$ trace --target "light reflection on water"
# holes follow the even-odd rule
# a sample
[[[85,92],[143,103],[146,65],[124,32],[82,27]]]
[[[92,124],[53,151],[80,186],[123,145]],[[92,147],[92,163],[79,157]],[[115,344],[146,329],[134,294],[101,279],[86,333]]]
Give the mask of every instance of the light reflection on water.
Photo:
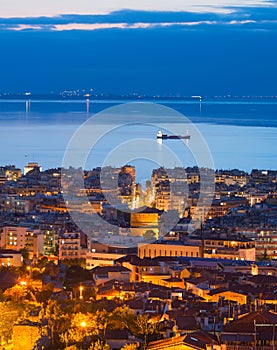
[[[182,103],[172,101],[167,105],[183,113],[195,123],[205,139],[211,151],[216,168],[238,168],[248,170],[254,168],[277,169],[277,154],[276,150],[277,130],[277,105],[266,103],[224,103],[203,103],[201,115],[198,103]],[[64,153],[68,142],[75,131],[90,115],[113,105],[118,104],[118,101],[108,102],[90,102],[90,114],[86,112],[87,106],[87,101],[54,102],[50,103],[46,101],[25,103],[27,101],[9,102],[3,100],[0,104],[0,137],[1,151],[0,165],[14,164],[22,168],[27,161],[38,161],[44,168],[61,166]],[[101,166],[108,153],[119,143],[126,139],[132,139],[140,137],[156,140],[157,129],[143,124],[144,120],[140,120],[141,124],[127,126],[100,141],[90,155],[87,162],[87,168]],[[178,140],[162,141],[181,159],[183,164],[190,166],[196,163],[188,149],[181,147]],[[140,161],[138,170],[140,178],[148,178],[153,163]],[[152,150],[144,149],[146,155],[152,152],[159,152],[159,143]],[[176,124],[175,127],[179,128],[181,133],[185,133],[186,126]],[[172,125],[177,121],[168,117],[168,124]],[[103,118],[103,123],[112,122]],[[196,141],[192,136],[190,142]],[[117,166],[123,164],[110,164]],[[130,148],[126,151],[131,152]]]

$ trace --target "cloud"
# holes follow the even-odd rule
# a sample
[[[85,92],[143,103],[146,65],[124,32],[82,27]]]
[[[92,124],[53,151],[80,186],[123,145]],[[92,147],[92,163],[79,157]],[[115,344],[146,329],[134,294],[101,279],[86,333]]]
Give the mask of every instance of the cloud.
[[[140,22],[129,24],[131,23],[97,23],[93,24],[83,23],[78,23],[58,24],[50,26],[36,25],[32,25],[22,24],[6,27],[6,29],[11,30],[17,31],[36,30],[43,30],[47,29],[53,31],[61,31],[80,30],[91,31],[95,30],[114,29],[146,29],[155,28],[178,27],[192,27],[204,25],[217,25],[216,21],[195,21],[193,22],[168,22],[150,23]],[[254,23],[256,22],[251,20],[240,21],[234,20],[229,22],[225,22],[225,25],[241,25],[250,23]]]
[[[59,0],[51,1],[51,7],[48,0],[0,0],[1,16],[4,18],[23,17],[39,17],[41,16],[52,17],[65,14],[108,14],[112,12],[128,9],[136,11],[144,11],[182,12],[215,13],[231,13],[231,8],[240,7],[270,7],[276,5],[275,1],[261,0],[198,0],[197,2],[194,0],[162,0],[158,1],[150,0],[103,0],[99,1],[85,0]]]
[[[266,8],[252,7],[235,7],[231,6],[226,13],[217,13],[211,12],[207,13],[195,12],[183,12],[144,11],[124,10],[103,14],[86,15],[66,14],[53,17],[28,17],[0,18],[0,30],[23,31],[57,31],[84,30],[88,31],[117,29],[140,29],[163,28],[177,27],[184,28],[193,28],[202,26],[211,26],[236,27],[250,29],[254,29],[273,30],[277,29],[277,7]]]
[[[128,11],[119,11],[105,15],[65,15],[53,17],[0,19],[3,29],[0,33],[1,50],[0,63],[3,68],[0,83],[0,91],[26,91],[39,92],[60,91],[67,89],[87,89],[92,87],[97,92],[122,94],[134,92],[149,94],[179,95],[219,95],[223,94],[242,95],[271,95],[276,90],[277,72],[276,23],[277,9],[243,8],[238,7],[227,14],[211,13]],[[3,30],[8,27],[13,28],[10,32]],[[78,25],[80,30],[70,30]]]

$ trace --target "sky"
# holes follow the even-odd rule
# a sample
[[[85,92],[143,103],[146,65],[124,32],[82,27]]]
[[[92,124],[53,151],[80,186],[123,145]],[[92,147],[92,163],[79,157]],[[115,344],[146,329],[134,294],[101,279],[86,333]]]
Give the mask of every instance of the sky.
[[[95,93],[128,94],[134,93],[167,96],[201,95],[205,96],[224,95],[277,95],[277,1],[255,0],[224,0],[220,1],[194,0],[139,0],[62,0],[50,2],[45,0],[0,0],[0,92],[27,92],[38,93],[59,92],[63,90],[93,89]]]

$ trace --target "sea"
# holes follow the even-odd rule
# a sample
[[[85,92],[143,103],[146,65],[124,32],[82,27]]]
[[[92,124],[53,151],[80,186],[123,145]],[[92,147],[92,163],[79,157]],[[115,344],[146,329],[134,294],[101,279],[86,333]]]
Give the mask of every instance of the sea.
[[[0,143],[1,147],[0,166],[12,164],[22,168],[29,162],[38,162],[43,169],[64,166],[80,166],[87,170],[99,166],[122,166],[126,164],[136,165],[138,181],[142,181],[150,178],[152,169],[160,166],[171,167],[203,166],[218,169],[239,169],[249,171],[253,169],[277,169],[277,99],[208,100],[166,100],[133,102],[121,100],[39,100],[32,99],[20,100],[0,99]],[[190,135],[190,140],[168,140],[158,141],[156,136],[158,129],[169,135]]]

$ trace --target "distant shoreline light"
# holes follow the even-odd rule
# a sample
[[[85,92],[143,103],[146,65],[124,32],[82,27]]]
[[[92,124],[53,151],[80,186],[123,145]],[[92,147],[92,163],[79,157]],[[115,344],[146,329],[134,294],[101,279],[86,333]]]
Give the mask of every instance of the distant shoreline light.
[[[29,91],[25,92],[0,92],[0,100],[7,100],[20,99],[25,100],[27,96],[28,98],[33,100],[40,99],[50,100],[57,99],[82,100],[86,99],[97,100],[133,100],[137,101],[150,100],[188,100],[197,102],[205,100],[207,101],[212,100],[277,100],[277,95],[219,95],[209,96],[193,95],[189,96],[187,95],[183,96],[179,95],[151,95],[134,93],[126,94],[120,94],[120,95],[112,93],[108,94],[104,93],[92,93],[93,89],[87,90],[65,90],[61,92],[57,93],[33,93]]]

